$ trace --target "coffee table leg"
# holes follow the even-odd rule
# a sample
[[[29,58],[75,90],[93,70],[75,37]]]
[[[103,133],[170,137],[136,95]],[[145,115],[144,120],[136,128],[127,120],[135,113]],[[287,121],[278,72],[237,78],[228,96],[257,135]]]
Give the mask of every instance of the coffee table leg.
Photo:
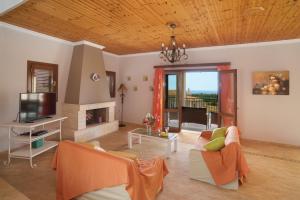
[[[143,143],[142,142],[142,137],[143,136],[139,135],[139,144]]]
[[[171,146],[172,142],[170,141],[168,141],[167,146],[167,148],[166,157],[169,158],[171,154]]]
[[[131,149],[132,147],[132,138],[131,134],[128,134],[128,148]]]

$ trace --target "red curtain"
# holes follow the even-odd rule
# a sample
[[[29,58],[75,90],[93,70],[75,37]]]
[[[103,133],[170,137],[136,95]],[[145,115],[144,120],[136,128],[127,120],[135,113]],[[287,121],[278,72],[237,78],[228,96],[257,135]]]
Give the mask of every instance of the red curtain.
[[[156,121],[154,127],[155,130],[160,129],[162,129],[163,125],[162,123],[163,111],[163,92],[164,74],[164,70],[160,68],[156,68],[155,71],[154,77],[153,104],[153,115],[156,119]]]
[[[235,102],[234,101],[233,85],[233,81],[231,75],[232,74],[224,74],[220,76],[221,89],[222,87],[221,93],[219,98],[221,99],[221,105],[220,109],[222,113],[224,113],[235,114],[234,107]],[[222,120],[221,124],[224,126],[229,126],[234,124],[234,119],[231,117],[226,117],[224,116],[220,119]],[[218,71],[226,70],[230,69],[230,66],[228,65],[219,65],[221,66],[217,66]]]

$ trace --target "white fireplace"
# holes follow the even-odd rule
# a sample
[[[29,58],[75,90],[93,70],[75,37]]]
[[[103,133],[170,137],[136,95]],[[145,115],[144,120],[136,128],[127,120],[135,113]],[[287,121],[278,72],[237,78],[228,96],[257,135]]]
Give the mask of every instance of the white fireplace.
[[[105,102],[103,103],[87,104],[83,105],[73,104],[64,104],[62,110],[64,116],[68,117],[64,124],[64,128],[67,138],[82,142],[90,140],[118,130],[118,124],[119,124],[118,120],[115,120],[115,102]]]

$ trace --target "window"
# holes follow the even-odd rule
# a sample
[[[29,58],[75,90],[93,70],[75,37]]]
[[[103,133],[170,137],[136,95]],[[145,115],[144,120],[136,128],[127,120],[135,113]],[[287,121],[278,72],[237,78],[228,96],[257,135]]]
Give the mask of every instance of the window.
[[[57,94],[56,96],[58,97],[58,65],[56,64],[45,63],[32,61],[28,61],[27,64],[27,91],[30,92],[34,93],[45,92],[53,92]]]

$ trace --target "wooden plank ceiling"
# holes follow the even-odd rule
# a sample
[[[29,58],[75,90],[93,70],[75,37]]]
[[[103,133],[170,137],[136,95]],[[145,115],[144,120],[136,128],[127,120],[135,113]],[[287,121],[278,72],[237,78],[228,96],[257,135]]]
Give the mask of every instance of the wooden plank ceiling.
[[[246,43],[289,39],[300,38],[300,0],[178,0],[30,0],[21,6],[0,17],[1,21],[35,31],[71,41],[87,40],[105,46],[107,51],[118,54],[125,54],[154,51],[159,50],[161,42],[169,42],[170,31],[165,24],[169,22],[174,22],[179,26],[175,31],[177,41],[186,43],[187,48]]]

